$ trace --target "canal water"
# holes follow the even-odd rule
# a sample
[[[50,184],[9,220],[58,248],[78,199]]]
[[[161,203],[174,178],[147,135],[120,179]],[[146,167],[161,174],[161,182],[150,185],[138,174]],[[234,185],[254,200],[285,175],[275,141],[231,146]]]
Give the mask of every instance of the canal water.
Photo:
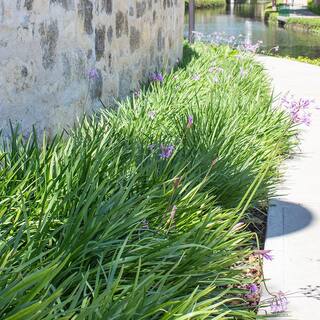
[[[221,8],[209,9],[196,9],[196,31],[208,35],[216,33],[223,33],[227,36],[232,36],[237,37],[242,34],[244,41],[253,44],[262,41],[261,50],[269,51],[272,48],[279,46],[278,54],[284,56],[289,56],[294,57],[303,56],[312,58],[316,58],[320,57],[320,35],[307,32],[299,31],[287,30],[276,25],[265,23],[263,17],[264,11],[267,3],[247,1],[245,2],[231,4]],[[188,15],[186,14],[185,34],[187,35]]]

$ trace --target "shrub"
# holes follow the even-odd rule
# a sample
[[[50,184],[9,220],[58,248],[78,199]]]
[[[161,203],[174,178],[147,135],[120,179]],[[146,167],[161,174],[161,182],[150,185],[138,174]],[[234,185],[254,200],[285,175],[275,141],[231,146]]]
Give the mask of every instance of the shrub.
[[[240,285],[248,281],[244,276],[244,260],[250,252],[252,233],[234,229],[234,225],[245,218],[246,209],[269,196],[279,178],[278,166],[292,148],[291,139],[295,132],[291,122],[283,112],[272,108],[268,83],[261,66],[245,55],[240,57],[228,47],[215,48],[198,44],[194,49],[186,48],[185,59],[179,68],[142,90],[139,97],[125,100],[116,110],[105,110],[91,118],[87,118],[67,137],[57,137],[48,143],[44,135],[42,146],[35,132],[28,140],[14,131],[11,138],[4,140],[0,156],[1,161],[0,262],[0,319],[177,319],[234,318],[255,319],[255,314],[248,310]]]
[[[226,5],[226,0],[196,0],[195,3],[196,8],[207,8],[222,7]],[[185,0],[186,5],[188,8],[189,1],[190,0]]]
[[[284,3],[283,0],[278,0],[276,4],[276,10],[273,10],[272,6],[272,2],[268,3],[265,9],[264,14],[264,20],[270,23],[278,23],[278,18],[279,12]]]
[[[316,5],[313,1],[308,1],[308,9],[314,13],[318,15],[320,15],[320,5]]]
[[[270,10],[265,10],[265,14],[264,19],[269,23],[278,23],[278,17],[279,13],[277,11],[273,11],[272,9]]]
[[[296,58],[293,59],[297,60],[301,62],[312,64],[320,66],[320,58],[311,58],[300,56]]]

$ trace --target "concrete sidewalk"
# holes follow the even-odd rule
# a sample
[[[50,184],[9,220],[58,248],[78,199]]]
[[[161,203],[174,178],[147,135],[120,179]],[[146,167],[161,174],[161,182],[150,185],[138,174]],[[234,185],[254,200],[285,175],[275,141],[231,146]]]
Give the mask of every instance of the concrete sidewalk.
[[[285,175],[283,183],[279,186],[278,191],[279,196],[271,201],[268,218],[267,234],[265,249],[272,250],[273,261],[264,261],[264,272],[269,291],[273,293],[281,291],[285,293],[288,299],[288,316],[275,318],[279,319],[320,320],[320,110],[313,111],[311,127],[303,127],[299,152],[295,157],[285,163]],[[275,90],[275,94],[283,94],[289,92],[296,97],[313,98],[320,108],[320,67],[279,58],[261,56],[257,58],[265,67],[272,80]],[[262,300],[270,298],[269,294],[264,290]],[[260,310],[261,314],[270,313],[270,308]]]

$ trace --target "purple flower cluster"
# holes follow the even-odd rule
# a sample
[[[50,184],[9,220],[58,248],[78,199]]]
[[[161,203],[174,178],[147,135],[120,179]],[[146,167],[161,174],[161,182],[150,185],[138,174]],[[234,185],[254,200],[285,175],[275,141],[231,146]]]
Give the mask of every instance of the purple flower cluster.
[[[215,73],[213,72],[219,73],[223,72],[223,68],[215,66],[211,66],[213,67],[210,67],[208,71],[210,72],[208,73]]]
[[[172,145],[165,145],[161,144],[160,147],[161,153],[159,154],[160,158],[164,160],[167,159],[171,158],[175,149],[176,148]],[[159,150],[159,145],[155,144],[150,144],[149,146],[148,144],[148,149],[152,152]]]
[[[191,115],[189,115],[187,121],[187,128],[191,128],[193,124],[193,116]]]
[[[254,44],[247,41],[245,42],[241,45],[240,46],[241,50],[247,52],[252,53],[256,53],[259,49],[262,43],[262,41],[258,41],[258,42]]]
[[[194,31],[192,32],[194,40],[197,41],[203,41],[205,38],[204,34],[200,32]]]
[[[256,284],[252,283],[254,284],[250,284],[246,286],[246,288],[248,291],[249,292],[245,294],[245,298],[248,299],[255,299],[260,292],[259,288]]]
[[[259,292],[259,289],[257,285],[255,284],[249,284],[248,287],[250,294],[255,294]]]
[[[228,45],[232,46],[235,45],[236,41],[236,38],[233,36],[229,36],[225,33],[215,32],[211,37],[211,42],[217,45]]]
[[[252,43],[248,41],[244,40],[243,36],[244,35],[240,34],[236,37],[233,35],[229,35],[224,32],[216,32],[214,33],[209,35],[205,35],[198,33],[197,34],[197,39],[201,40],[202,41],[209,42],[215,45],[227,45],[240,51],[243,51],[251,53],[255,53],[261,48],[262,42],[263,41],[259,41],[256,43]]]
[[[273,260],[273,257],[270,255],[271,251],[272,250],[255,250],[254,253],[255,255],[260,256],[267,260],[271,260],[269,261]]]
[[[210,73],[214,73],[214,77],[211,79],[213,83],[217,83],[219,80],[219,73],[223,72],[223,68],[219,67],[214,64],[208,69],[209,74]]]
[[[199,74],[196,74],[191,78],[195,81],[199,81],[201,78]]]
[[[252,53],[256,53],[259,51],[261,51],[263,42],[261,40],[255,43],[245,40],[243,35],[241,33],[237,36],[229,35],[224,32],[215,32],[212,34],[204,34],[200,32],[193,32],[193,36],[196,41],[200,41],[210,43],[214,45],[226,45],[243,52]],[[270,50],[278,51],[279,47],[275,47]]]
[[[95,80],[99,78],[99,76],[98,72],[96,68],[93,68],[89,70],[88,75],[89,79],[91,80]]]
[[[270,306],[272,314],[273,313],[281,313],[287,311],[288,301],[288,300],[283,292],[279,292],[274,298],[271,303]]]
[[[254,283],[244,286],[247,291],[246,295],[245,293],[244,296],[244,297],[249,305],[253,307],[257,306],[260,296],[260,288]]]
[[[169,159],[172,155],[174,151],[174,149],[175,149],[173,145],[169,145],[167,146],[161,145],[161,151],[160,158],[163,159]]]
[[[150,77],[150,80],[153,82],[158,82],[162,83],[164,80],[164,78],[162,74],[158,72],[154,72],[156,73],[152,73]]]
[[[155,119],[156,115],[156,112],[154,111],[150,111],[148,112],[148,116],[151,120]]]
[[[292,96],[288,97],[289,96],[286,96],[282,98],[281,105],[285,108],[286,108],[290,115],[294,123],[310,125],[311,121],[311,116],[310,107],[312,106],[313,102],[312,100],[306,99],[304,98],[296,99]]]

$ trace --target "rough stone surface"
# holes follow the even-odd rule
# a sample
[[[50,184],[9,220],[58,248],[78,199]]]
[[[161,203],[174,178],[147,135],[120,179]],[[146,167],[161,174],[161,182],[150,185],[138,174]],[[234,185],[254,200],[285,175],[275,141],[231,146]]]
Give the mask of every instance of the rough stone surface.
[[[0,129],[9,129],[9,120],[18,125],[25,131],[30,130],[33,125],[40,130],[46,129],[49,133],[54,133],[64,127],[71,125],[84,113],[89,113],[101,106],[100,98],[105,105],[111,104],[115,99],[124,97],[138,88],[140,83],[147,79],[151,73],[164,67],[171,68],[182,54],[184,0],[30,0],[0,0]],[[95,68],[94,77],[89,77],[89,72]]]

